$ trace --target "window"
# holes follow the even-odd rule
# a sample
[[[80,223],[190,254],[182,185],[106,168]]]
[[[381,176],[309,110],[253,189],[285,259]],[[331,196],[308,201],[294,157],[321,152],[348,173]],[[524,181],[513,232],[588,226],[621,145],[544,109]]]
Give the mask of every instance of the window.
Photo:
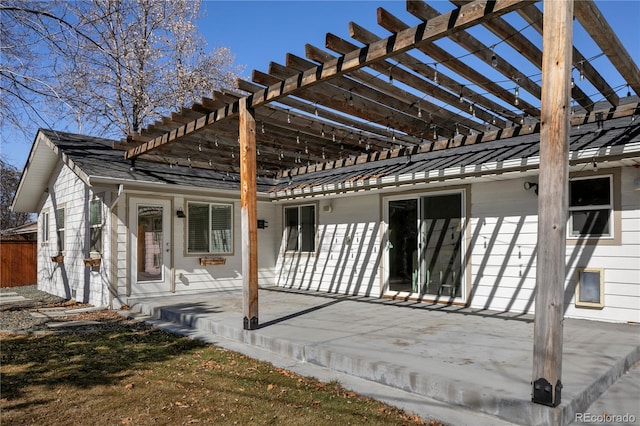
[[[55,210],[55,216],[56,230],[58,251],[61,253],[65,250],[65,212],[64,208],[59,208]]]
[[[233,249],[232,226],[232,205],[228,204],[206,203],[189,202],[187,211],[188,230],[187,253],[215,253],[220,254],[227,253],[231,253]]]
[[[102,212],[102,203],[100,199],[95,199],[90,201],[89,206],[89,216],[90,238],[90,252],[95,253],[102,253],[102,227],[103,223]]]
[[[576,288],[575,303],[577,307],[601,308],[604,306],[603,271],[600,269],[577,269],[576,274],[577,283],[576,284]]]
[[[42,239],[42,243],[48,243],[49,241],[49,212],[42,212],[41,217],[41,227]]]
[[[602,176],[604,177],[574,179],[569,182],[569,229],[570,237],[592,236],[596,237],[603,236],[607,237],[613,236],[612,227],[612,209],[613,205],[612,192],[612,181],[611,176]]]
[[[286,251],[307,252],[315,252],[315,205],[305,205],[307,206],[285,207],[285,214],[286,238]]]

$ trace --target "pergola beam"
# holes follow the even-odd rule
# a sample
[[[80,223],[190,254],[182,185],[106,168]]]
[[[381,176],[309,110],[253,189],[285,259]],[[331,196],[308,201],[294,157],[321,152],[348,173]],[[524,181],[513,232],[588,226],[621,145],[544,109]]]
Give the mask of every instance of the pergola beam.
[[[602,14],[592,0],[583,0],[575,2],[575,15],[582,26],[589,34],[602,50],[618,71],[631,87],[636,94],[640,94],[640,70]]]
[[[534,2],[534,0],[478,0],[426,22],[405,30],[365,47],[353,51],[336,59],[310,69],[247,97],[247,108],[255,108],[262,104],[296,93],[300,89],[313,86],[366,66],[376,61],[383,60],[456,32],[461,31],[488,20],[493,17],[502,15]],[[239,114],[239,101],[237,101],[178,128],[165,135],[154,139],[126,152],[124,158],[132,158],[201,130],[207,126],[221,120]]]

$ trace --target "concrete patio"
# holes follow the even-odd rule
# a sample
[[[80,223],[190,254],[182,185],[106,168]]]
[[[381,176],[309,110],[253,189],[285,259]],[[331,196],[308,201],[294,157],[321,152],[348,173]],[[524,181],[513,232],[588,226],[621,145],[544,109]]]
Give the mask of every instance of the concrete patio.
[[[577,416],[596,408],[591,414],[631,415],[640,423],[640,388],[632,377],[639,377],[640,343],[640,325],[607,323],[568,319],[564,320],[564,346],[561,405],[555,409],[530,402],[532,365],[533,317],[408,301],[401,301],[286,290],[279,288],[264,288],[259,290],[259,330],[245,331],[242,327],[242,291],[221,291],[202,294],[139,298],[128,300],[134,315],[175,331],[279,364],[295,371],[329,380],[337,379],[346,386],[386,401],[427,418],[432,417],[451,424],[536,424],[562,425],[576,422]]]

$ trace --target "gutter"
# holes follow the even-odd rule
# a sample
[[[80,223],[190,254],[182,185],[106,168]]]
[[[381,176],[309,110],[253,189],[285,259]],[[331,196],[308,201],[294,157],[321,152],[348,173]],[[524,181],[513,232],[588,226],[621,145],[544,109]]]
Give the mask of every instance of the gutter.
[[[91,186],[108,185],[127,185],[127,189],[158,190],[162,190],[179,194],[198,192],[207,195],[219,194],[228,196],[230,198],[238,198],[240,189],[215,189],[209,188],[170,184],[157,182],[124,179],[119,179],[102,176],[90,176],[88,181]],[[270,198],[267,192],[258,192],[257,194],[261,201],[269,201]]]

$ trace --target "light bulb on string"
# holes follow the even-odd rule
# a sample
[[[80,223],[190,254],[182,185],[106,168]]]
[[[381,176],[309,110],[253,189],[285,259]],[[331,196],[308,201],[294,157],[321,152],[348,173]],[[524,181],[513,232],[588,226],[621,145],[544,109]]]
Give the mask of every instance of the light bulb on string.
[[[580,68],[579,77],[580,81],[583,81],[585,76],[584,74],[583,65],[584,65],[583,61],[580,61]]]
[[[287,113],[287,123],[291,124],[289,123],[291,123],[291,118],[290,113]]]
[[[422,118],[422,110],[420,104],[420,102],[418,102],[418,117],[421,118]]]
[[[491,64],[494,68],[497,67],[498,63],[498,60],[492,46],[492,51]]]
[[[631,96],[630,90],[630,86],[631,85],[627,84],[627,92],[626,96],[629,97]]]
[[[434,63],[434,71],[433,82],[437,84],[438,84],[438,74],[437,63]]]

